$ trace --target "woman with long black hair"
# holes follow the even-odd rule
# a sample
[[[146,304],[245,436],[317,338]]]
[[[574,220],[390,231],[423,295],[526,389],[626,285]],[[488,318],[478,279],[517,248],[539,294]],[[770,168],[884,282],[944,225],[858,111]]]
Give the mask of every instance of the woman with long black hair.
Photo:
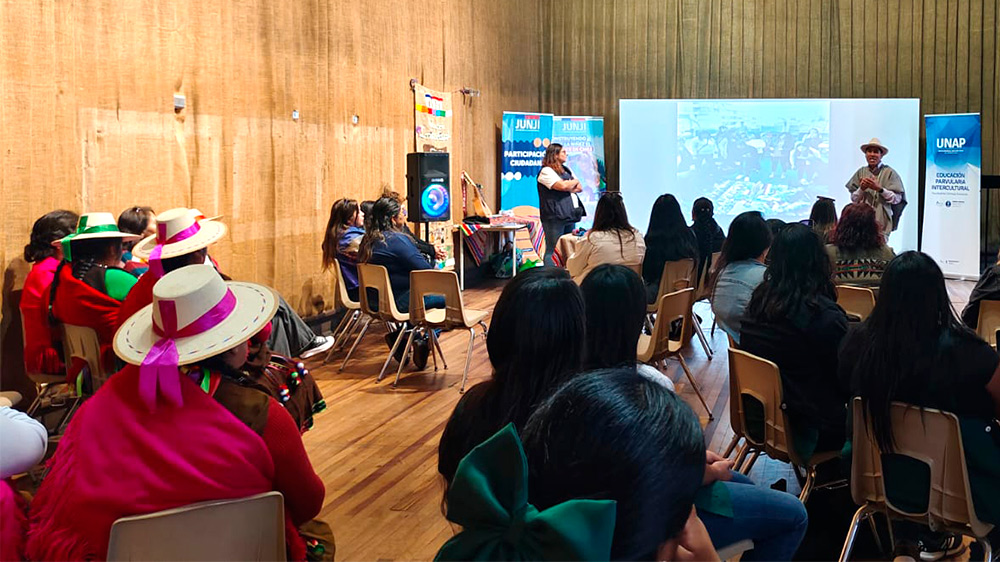
[[[646,253],[642,268],[642,276],[646,286],[647,302],[652,303],[656,300],[664,266],[668,262],[689,258],[698,261],[698,243],[694,233],[687,225],[677,199],[672,194],[665,194],[658,197],[652,207],[645,240],[646,246]]]
[[[698,260],[696,281],[700,282],[708,273],[712,265],[711,260],[712,254],[720,251],[726,239],[725,234],[714,218],[714,206],[711,200],[700,196],[694,203],[692,209],[692,222],[691,230],[695,235],[698,246]]]
[[[365,232],[363,228],[365,216],[356,200],[345,198],[335,201],[332,206],[322,246],[323,262],[324,271],[333,266],[335,261],[339,260],[341,272],[349,295],[355,302],[358,298],[358,278],[357,267],[358,253],[361,240]]]
[[[840,352],[840,377],[856,397],[860,396],[879,448],[886,454],[894,452],[889,405],[893,400],[955,413],[964,422],[962,432],[974,506],[981,520],[1000,526],[1000,427],[996,420],[1000,413],[1000,360],[995,350],[959,321],[952,307],[941,270],[932,258],[920,252],[908,251],[892,259],[882,277],[878,301],[870,316],[846,338]]]
[[[770,262],[762,282],[754,291],[742,322],[739,344],[741,349],[778,364],[787,412],[792,423],[795,446],[803,458],[810,458],[815,451],[840,450],[845,438],[847,393],[837,382],[837,356],[840,343],[847,331],[848,324],[846,314],[836,303],[836,290],[831,278],[831,264],[818,235],[804,224],[789,224],[776,238],[769,252]]]
[[[575,282],[581,283],[590,271],[601,264],[615,264],[624,265],[637,270],[641,267],[646,249],[642,235],[630,224],[625,206],[620,192],[604,192],[597,205],[593,227],[583,238],[567,261],[567,268]]]

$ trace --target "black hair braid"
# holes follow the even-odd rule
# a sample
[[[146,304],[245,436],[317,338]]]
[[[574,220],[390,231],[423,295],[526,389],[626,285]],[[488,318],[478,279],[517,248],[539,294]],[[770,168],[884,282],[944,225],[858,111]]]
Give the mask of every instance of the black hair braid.
[[[95,256],[88,256],[72,261],[72,273],[74,278],[82,281],[92,268],[97,265],[98,258]]]

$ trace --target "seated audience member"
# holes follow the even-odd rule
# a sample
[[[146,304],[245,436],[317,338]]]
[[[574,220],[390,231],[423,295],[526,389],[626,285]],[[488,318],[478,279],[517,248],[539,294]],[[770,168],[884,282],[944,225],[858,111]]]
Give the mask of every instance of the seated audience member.
[[[718,560],[709,537],[691,506],[705,472],[703,435],[696,416],[682,400],[663,387],[635,375],[631,369],[610,369],[584,374],[560,388],[538,406],[522,430],[523,446],[512,423],[477,447],[462,461],[446,499],[448,518],[463,530],[445,544],[437,555],[442,560]]]
[[[324,485],[311,466],[295,422],[275,399],[240,383],[249,336],[259,331],[276,311],[277,297],[271,289],[250,283],[225,282],[210,265],[193,265],[171,272],[158,281],[153,290],[153,304],[128,319],[116,335],[115,350],[128,365],[109,379],[74,415],[50,464],[50,469],[32,503],[27,555],[33,560],[106,559],[111,525],[120,517],[165,510],[203,501],[239,498],[274,490],[282,492],[286,514],[286,537],[290,560],[304,560],[305,544],[293,528],[314,519],[323,505]]]
[[[443,259],[448,256],[443,250],[426,241],[422,240],[411,231],[407,223],[407,203],[405,198],[399,193],[384,185],[381,197],[386,197],[395,200],[400,207],[402,215],[401,225],[399,231],[408,236],[420,252],[429,263],[433,264],[436,259]]]
[[[886,265],[895,255],[893,249],[885,244],[875,219],[875,211],[871,206],[861,203],[851,203],[844,208],[840,220],[831,236],[831,244],[825,246],[833,265],[833,279],[836,284],[842,284],[877,288]]]
[[[585,304],[586,316],[586,342],[584,367],[589,370],[603,368],[636,366],[638,374],[662,384],[673,391],[673,381],[655,367],[637,362],[637,346],[645,322],[647,305],[644,285],[641,278],[631,269],[620,265],[605,264],[597,267],[590,272],[580,285]]]
[[[119,322],[123,324],[136,313],[153,302],[154,285],[166,274],[190,265],[214,265],[208,254],[208,246],[223,238],[227,231],[226,225],[216,220],[206,219],[197,210],[180,208],[166,211],[159,216],[158,229],[162,229],[162,233],[145,239],[134,246],[136,253],[149,259],[151,271],[142,276],[123,303],[119,313]],[[313,414],[325,409],[325,402],[314,379],[307,370],[289,364],[282,358],[273,357],[268,341],[276,324],[273,320],[252,336],[248,343],[248,358],[242,367],[254,385],[264,390],[283,403],[302,430],[312,427]],[[278,296],[278,313],[282,310],[282,298]]]
[[[998,262],[984,271],[971,293],[967,305],[963,310],[961,316],[963,323],[975,331],[978,326],[980,307],[981,302],[985,300],[1000,300],[1000,255],[998,255]]]
[[[862,323],[852,329],[841,347],[839,369],[842,383],[849,386],[853,395],[861,397],[879,449],[887,456],[894,451],[890,413],[890,402],[897,401],[954,413],[962,420],[962,435],[975,511],[980,520],[1000,526],[1000,442],[996,437],[1000,429],[996,420],[1000,413],[1000,361],[995,350],[960,323],[954,314],[941,270],[932,258],[922,253],[908,250],[889,262],[882,279],[878,301],[870,316]],[[939,559],[950,546],[922,543],[921,560]],[[916,488],[913,493],[925,498],[927,491]],[[990,541],[1000,540],[1000,533],[995,529]],[[883,457],[883,463],[895,462],[891,457]],[[893,466],[905,474],[907,466]],[[919,423],[909,429],[920,432]]]
[[[504,288],[494,309],[487,337],[487,350],[493,369],[491,378],[472,387],[460,399],[446,426],[439,445],[438,472],[450,483],[460,460],[477,445],[484,441],[508,423],[520,430],[539,403],[552,393],[558,386],[578,373],[581,369],[585,342],[585,314],[584,303],[580,290],[565,270],[552,267],[528,269],[514,278]]]
[[[115,364],[111,346],[118,321],[118,313],[121,303],[138,279],[121,268],[122,239],[136,239],[136,235],[119,232],[111,213],[89,213],[81,216],[76,231],[60,240],[64,259],[57,267],[53,281],[42,293],[43,317],[53,329],[60,323],[92,328],[97,334],[106,368],[114,372]],[[67,375],[72,379],[79,371],[74,367]]]
[[[363,228],[365,216],[354,199],[339,199],[332,206],[322,247],[323,255],[323,266],[325,271],[334,265],[335,260],[339,260],[341,273],[349,296],[354,301],[358,301],[358,283],[357,260],[360,242],[365,232]]]
[[[117,223],[120,231],[137,235],[142,239],[156,234],[156,216],[152,208],[147,206],[135,206],[127,209],[119,215]],[[125,270],[138,276],[144,274],[148,269],[148,263],[134,256],[131,251],[135,244],[133,241],[123,243],[123,261]]]
[[[695,200],[692,210],[692,218],[693,222],[691,229],[697,241],[698,249],[698,260],[696,284],[706,277],[712,266],[711,259],[713,253],[720,252],[726,238],[725,234],[714,218],[714,206],[711,200],[701,197]]]
[[[755,549],[743,555],[744,560],[790,560],[806,530],[807,518],[805,508],[797,498],[789,494],[754,485],[749,478],[730,470],[733,463],[710,451],[706,451],[706,486],[718,481],[725,490],[717,493],[728,496],[727,509],[698,504],[698,515],[702,518],[714,543],[721,548],[748,538],[754,541]],[[590,273],[581,285],[587,317],[586,369],[606,368],[631,369],[636,363],[636,350],[646,308],[642,280],[632,271],[619,265],[602,265]],[[638,374],[673,391],[673,383],[657,369],[640,363]],[[766,523],[755,516],[763,510],[770,514]]]
[[[827,197],[819,196],[811,209],[808,224],[820,238],[823,244],[831,243],[831,235],[837,225],[837,221],[836,210],[833,199]]]
[[[740,213],[730,224],[729,233],[721,252],[714,279],[710,281],[712,287],[711,302],[717,325],[739,344],[741,324],[748,303],[753,292],[762,281],[766,268],[764,260],[772,239],[771,232],[760,213],[755,211]]]
[[[361,212],[364,219],[363,223],[362,228],[366,228],[371,212],[371,210],[374,205],[375,201],[369,200],[365,200],[360,203],[359,206]]]
[[[689,258],[697,262],[698,258],[698,243],[696,237],[686,223],[676,198],[670,194],[665,194],[658,197],[652,208],[645,240],[646,252],[642,267],[642,276],[646,286],[647,302],[654,303],[660,290],[659,286],[665,263]]]
[[[781,232],[788,225],[785,221],[776,218],[766,219],[766,223],[772,235],[772,239],[776,238]]]
[[[62,246],[52,244],[74,232],[79,217],[71,211],[57,210],[46,214],[35,221],[32,229],[30,241],[24,248],[24,260],[33,265],[25,281],[19,306],[24,333],[24,355],[25,367],[29,373],[62,374],[66,372],[58,349],[54,346],[50,323],[47,315],[48,303],[42,300],[42,295],[51,284],[58,266],[62,259]]]
[[[182,264],[175,263],[176,267],[191,264],[210,263],[218,269],[218,264],[205,252],[196,256],[190,255],[225,236],[225,226],[214,217],[208,218],[196,209],[179,208],[166,211],[158,217],[158,230],[162,224],[163,231],[144,239],[135,245],[133,252],[136,256],[151,261],[152,277],[144,282],[140,281],[140,288],[137,297],[129,300],[122,315],[121,321],[150,302],[152,287],[162,274],[157,264],[165,258],[189,255]],[[271,350],[285,357],[297,357],[305,359],[326,351],[333,345],[333,338],[317,335],[279,294],[279,308],[271,323],[271,327],[266,328],[263,336]],[[152,255],[157,246],[162,246],[163,255]],[[202,224],[209,230],[201,232]],[[208,237],[213,238],[206,243]]]
[[[775,240],[769,252],[771,262],[766,271],[762,282],[754,291],[742,322],[739,343],[741,349],[775,363],[779,366],[784,400],[792,427],[793,444],[803,458],[810,458],[814,452],[840,450],[845,439],[847,391],[837,383],[837,353],[848,326],[846,314],[836,303],[836,291],[831,279],[831,265],[818,235],[806,226],[797,223],[788,225]]]
[[[594,267],[604,264],[619,264],[631,267],[637,270],[641,267],[645,253],[645,245],[642,235],[629,224],[626,210],[620,192],[606,192],[599,199],[595,213],[593,226],[580,241],[576,249],[568,259],[566,264],[571,276],[575,282],[580,283]]]
[[[48,436],[47,430],[42,424],[23,413],[10,407],[8,402],[4,400],[5,405],[0,405],[0,560],[8,561],[25,560],[24,546],[28,529],[26,502],[22,499],[8,479],[13,476],[27,471],[39,463],[46,452]]]

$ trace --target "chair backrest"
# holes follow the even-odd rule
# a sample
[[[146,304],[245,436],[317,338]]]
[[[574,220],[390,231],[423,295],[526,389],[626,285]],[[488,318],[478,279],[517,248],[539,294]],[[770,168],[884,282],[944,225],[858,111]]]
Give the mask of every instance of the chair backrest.
[[[686,288],[660,296],[657,302],[657,313],[651,335],[652,355],[647,359],[643,357],[643,361],[648,363],[658,361],[667,357],[670,353],[669,345],[671,340],[670,335],[672,322],[678,318],[682,319],[681,326],[681,334],[685,334],[688,326],[693,295],[693,288]]]
[[[93,328],[62,323],[64,353],[67,369],[71,364],[74,358],[81,358],[87,363],[91,377],[92,392],[97,392],[111,374],[105,371],[102,359],[101,348],[97,333]]]
[[[406,322],[409,318],[408,314],[399,312],[395,302],[387,270],[384,266],[369,264],[358,264],[359,278],[359,294],[361,310],[367,314],[391,322]],[[378,293],[378,300],[376,305],[377,311],[370,306],[368,292],[369,287]]]
[[[982,338],[996,348],[997,342],[997,330],[1000,329],[1000,301],[992,300],[984,300],[980,302],[980,307],[977,328],[977,332]]]
[[[339,260],[335,258],[333,269],[335,270],[336,290],[336,303],[337,307],[343,307],[352,310],[357,310],[360,306],[360,302],[351,300],[348,293]]]
[[[736,436],[743,436],[745,432],[744,424],[745,414],[742,410],[743,404],[736,381],[736,377],[733,373],[733,365],[732,354],[730,354],[728,366],[729,366],[729,378],[730,422],[731,428]],[[738,349],[731,335],[727,333],[728,343],[728,350]]]
[[[273,491],[240,499],[204,502],[149,514],[122,518],[115,521],[111,529],[107,560],[190,561],[266,561],[286,559],[284,512],[282,494]]]
[[[849,315],[854,316],[863,321],[869,316],[875,305],[875,296],[873,291],[869,288],[857,287],[846,285],[839,285],[836,287],[837,293],[837,302],[845,311]]]
[[[710,260],[698,279],[695,294],[695,301],[709,298],[710,294],[708,285],[715,271],[721,257],[721,252],[715,252],[710,255]]]
[[[969,526],[977,536],[985,536],[993,526],[979,521],[974,509],[959,422],[954,414],[931,408],[922,408],[895,401],[889,406],[895,454],[920,461],[929,467],[930,474],[926,509],[915,513],[895,504],[886,495],[886,480],[881,453],[876,443],[870,421],[866,419],[861,397],[853,399],[853,452],[851,486],[855,503],[876,502],[905,517],[949,525]]]
[[[426,322],[426,312],[424,302],[424,296],[433,295],[440,295],[444,297],[445,303],[445,318],[443,323],[435,323],[434,326],[446,329],[466,326],[465,320],[464,305],[457,275],[454,271],[426,270],[419,270],[410,272],[410,301],[409,310],[410,320],[415,326]]]
[[[791,444],[787,418],[783,409],[783,395],[778,365],[772,362],[738,349],[730,347],[728,351],[730,369],[731,393],[735,393],[736,398],[731,398],[731,404],[735,404],[739,418],[739,427],[744,431],[743,435],[753,445],[763,448],[767,455],[777,460],[794,463],[801,466],[805,465],[795,452]],[[747,425],[743,396],[751,397],[763,405],[764,425],[764,434],[760,435]]]

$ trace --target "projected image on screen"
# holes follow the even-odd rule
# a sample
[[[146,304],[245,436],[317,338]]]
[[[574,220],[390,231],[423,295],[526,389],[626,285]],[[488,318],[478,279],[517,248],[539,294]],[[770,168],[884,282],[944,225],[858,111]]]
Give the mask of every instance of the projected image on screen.
[[[736,216],[745,211],[760,211],[765,217],[791,222],[805,221],[819,196],[833,199],[838,214],[852,199],[846,183],[859,168],[867,165],[860,146],[876,136],[891,149],[883,161],[900,175],[910,209],[901,214],[897,229],[889,236],[889,244],[897,251],[917,248],[917,214],[920,192],[918,184],[919,99],[775,99],[663,100],[620,100],[619,123],[619,183],[632,225],[646,233],[650,211],[658,196],[668,193],[675,196],[690,223],[692,205],[697,198],[706,197],[713,202],[716,222],[725,230]]]
[[[760,210],[768,216],[797,220],[808,211],[818,195],[826,195],[829,190],[827,169],[829,162],[829,106],[827,102],[795,101],[784,104],[734,103],[694,101],[678,103],[677,124],[677,180],[683,191],[698,190],[715,203],[715,213],[727,222],[746,210]]]

